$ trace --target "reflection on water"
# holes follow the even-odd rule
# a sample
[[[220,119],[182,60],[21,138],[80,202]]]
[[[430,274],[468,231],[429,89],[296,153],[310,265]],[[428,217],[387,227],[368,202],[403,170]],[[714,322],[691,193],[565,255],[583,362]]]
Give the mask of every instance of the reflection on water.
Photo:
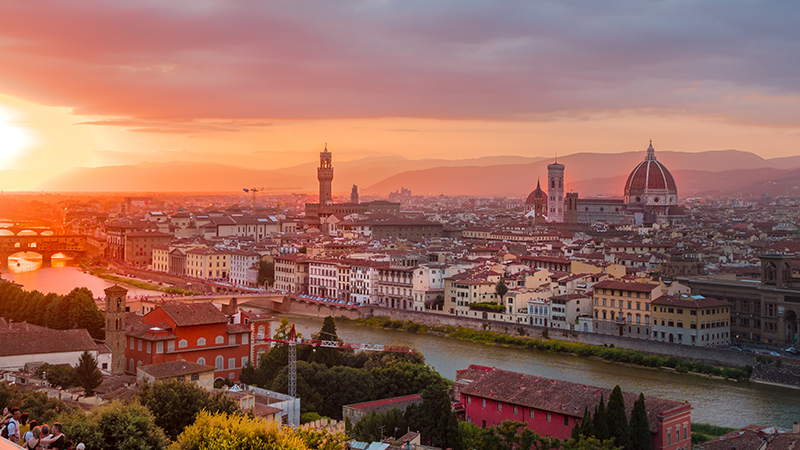
[[[694,409],[692,413],[693,421],[733,427],[739,427],[751,424],[770,425],[790,430],[793,421],[800,418],[800,390],[744,382],[740,383],[615,364],[569,355],[495,346],[428,335],[417,335],[399,331],[382,330],[350,323],[337,322],[338,335],[345,341],[384,344],[400,343],[421,350],[427,362],[446,378],[454,379],[456,370],[476,364],[580,383],[610,388],[618,384],[626,391],[690,402]],[[322,319],[296,316],[288,317],[306,337],[321,329]]]
[[[52,292],[63,295],[67,294],[76,287],[86,287],[98,298],[104,298],[104,289],[113,285],[114,283],[84,272],[80,268],[68,266],[73,260],[60,254],[53,255],[51,266],[43,268],[41,255],[30,253],[17,253],[9,258],[9,272],[2,274],[3,278],[22,285],[27,290],[37,290],[44,293]],[[161,296],[161,292],[126,286],[129,296],[152,295]]]
[[[11,273],[21,273],[34,271],[42,268],[42,256],[36,253],[30,252],[21,252],[13,255],[9,257],[8,268]],[[56,268],[62,268],[67,266],[67,264],[73,259],[60,253],[52,255],[51,263],[51,267]]]

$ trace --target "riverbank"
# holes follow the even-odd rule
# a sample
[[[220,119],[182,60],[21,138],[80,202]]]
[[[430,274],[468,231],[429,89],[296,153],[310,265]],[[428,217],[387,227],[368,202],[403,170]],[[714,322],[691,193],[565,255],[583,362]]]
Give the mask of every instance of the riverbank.
[[[99,278],[141,289],[151,290],[163,292],[168,294],[183,295],[192,295],[193,292],[178,288],[172,287],[168,287],[143,280],[129,277],[121,276],[107,269],[94,267],[87,269],[90,274]]]
[[[380,316],[373,316],[365,319],[356,319],[355,323],[377,328],[398,330],[417,334],[430,332],[446,337],[483,343],[551,352],[571,354],[586,358],[595,358],[610,362],[630,364],[635,366],[722,378],[738,381],[749,380],[753,370],[749,365],[742,368],[723,368],[700,362],[682,359],[672,356],[662,356],[610,346],[601,346],[550,339],[545,333],[541,339],[523,335],[517,336],[486,330],[477,330],[449,325],[428,325],[416,323],[410,320],[402,321]]]

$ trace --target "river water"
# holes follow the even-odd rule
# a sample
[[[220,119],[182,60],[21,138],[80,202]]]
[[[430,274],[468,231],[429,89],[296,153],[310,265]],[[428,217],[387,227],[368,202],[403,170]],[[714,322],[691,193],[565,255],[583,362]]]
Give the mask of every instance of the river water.
[[[734,382],[615,364],[570,355],[496,346],[429,335],[420,335],[399,331],[378,329],[349,322],[337,322],[338,336],[345,341],[381,344],[401,344],[408,345],[421,351],[427,362],[446,378],[454,379],[456,370],[475,364],[609,388],[619,384],[624,391],[656,396],[679,401],[688,401],[693,405],[692,421],[731,427],[739,427],[754,424],[791,429],[793,420],[800,420],[800,389],[771,386],[747,382]],[[306,337],[322,328],[322,319],[291,315],[287,316]]]

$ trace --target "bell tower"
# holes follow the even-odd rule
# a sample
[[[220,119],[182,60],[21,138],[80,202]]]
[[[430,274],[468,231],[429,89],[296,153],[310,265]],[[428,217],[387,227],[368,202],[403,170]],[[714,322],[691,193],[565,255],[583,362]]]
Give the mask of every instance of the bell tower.
[[[126,359],[125,358],[126,339],[125,330],[125,317],[127,313],[126,301],[127,289],[114,285],[104,290],[105,294],[105,308],[106,324],[105,337],[106,345],[110,348],[112,355],[111,367],[110,368],[112,374],[117,375],[124,375]]]
[[[326,144],[323,152],[320,153],[320,165],[317,171],[319,183],[319,205],[327,205],[332,204],[332,181],[333,177],[332,154],[327,149],[327,144]]]
[[[556,162],[548,166],[548,217],[549,222],[563,223],[565,218],[564,185],[564,174],[565,166]]]

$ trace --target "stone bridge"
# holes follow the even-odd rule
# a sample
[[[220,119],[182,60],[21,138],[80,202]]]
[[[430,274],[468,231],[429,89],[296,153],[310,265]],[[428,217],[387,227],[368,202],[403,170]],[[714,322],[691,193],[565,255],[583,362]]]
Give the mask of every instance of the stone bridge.
[[[42,256],[42,266],[46,268],[50,266],[53,255],[59,253],[73,255],[82,255],[86,250],[86,237],[79,235],[43,235],[20,234],[16,235],[0,235],[0,267],[8,268],[8,260],[11,255],[21,252],[31,252],[36,253]]]

